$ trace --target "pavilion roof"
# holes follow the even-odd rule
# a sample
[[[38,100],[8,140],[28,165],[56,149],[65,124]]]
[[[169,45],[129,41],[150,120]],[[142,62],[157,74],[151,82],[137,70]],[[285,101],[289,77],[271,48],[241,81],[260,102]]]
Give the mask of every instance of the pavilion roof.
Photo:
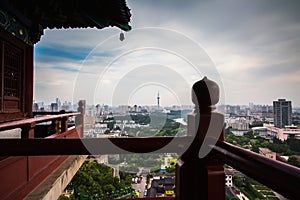
[[[32,31],[40,32],[47,28],[51,29],[55,28],[59,29],[64,28],[91,28],[95,27],[101,29],[110,26],[115,26],[125,31],[132,29],[129,24],[131,15],[130,10],[127,6],[125,0],[84,0],[86,1],[73,0],[0,0],[0,12],[2,9],[2,15],[9,15],[6,18],[10,17],[14,18],[23,25]]]

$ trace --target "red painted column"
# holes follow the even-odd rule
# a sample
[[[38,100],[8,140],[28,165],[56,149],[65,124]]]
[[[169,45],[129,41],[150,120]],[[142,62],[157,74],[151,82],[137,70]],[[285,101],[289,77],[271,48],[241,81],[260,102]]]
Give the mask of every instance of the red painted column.
[[[76,116],[76,121],[75,119],[76,127],[80,136],[81,137],[83,137],[84,127],[84,123],[85,107],[85,102],[84,100],[80,100],[78,104],[78,112],[82,113],[81,114]]]
[[[215,105],[219,100],[219,88],[217,84],[205,77],[205,78],[197,82],[193,85],[192,96],[193,103],[195,104],[195,110],[189,117],[188,125],[189,129],[188,134],[190,136],[195,136],[193,141],[189,148],[181,156],[176,167],[176,200],[191,200],[208,199],[212,200],[225,199],[225,176],[223,167],[223,163],[213,158],[210,152],[211,146],[215,144],[216,141],[223,140],[223,134],[224,118],[222,114],[215,112]]]
[[[34,138],[34,128],[36,124],[34,123],[36,122],[34,122],[26,124],[26,126],[22,128],[21,138],[23,139],[27,139]]]
[[[33,99],[33,94],[34,82],[33,84],[34,76],[34,47],[30,45],[26,45],[26,49],[24,62],[25,66],[24,75],[25,79],[23,84],[24,84],[23,88],[24,92],[24,117],[30,118],[33,117],[32,111]]]
[[[62,117],[61,124],[61,133],[63,133],[67,131],[68,129],[68,117],[64,117],[63,119]]]

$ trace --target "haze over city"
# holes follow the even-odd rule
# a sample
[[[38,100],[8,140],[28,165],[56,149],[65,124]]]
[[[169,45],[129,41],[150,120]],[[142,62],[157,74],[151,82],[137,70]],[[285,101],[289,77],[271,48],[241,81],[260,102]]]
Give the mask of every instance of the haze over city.
[[[300,5],[299,1],[235,1],[231,0],[223,1],[136,1],[130,0],[127,5],[133,10],[132,23],[133,30],[124,33],[125,41],[119,41],[120,30],[116,28],[106,28],[101,30],[87,29],[47,30],[35,49],[35,83],[34,100],[49,103],[58,97],[62,100],[72,101],[76,102],[80,99],[86,99],[88,104],[102,103],[112,105],[126,104],[155,105],[157,93],[159,90],[162,106],[191,104],[190,97],[190,88],[194,82],[206,76],[216,81],[221,86],[221,103],[230,104],[247,104],[251,102],[258,104],[272,104],[273,99],[284,98],[293,101],[293,107],[300,107],[299,85],[300,81],[300,36],[300,16],[299,11]]]

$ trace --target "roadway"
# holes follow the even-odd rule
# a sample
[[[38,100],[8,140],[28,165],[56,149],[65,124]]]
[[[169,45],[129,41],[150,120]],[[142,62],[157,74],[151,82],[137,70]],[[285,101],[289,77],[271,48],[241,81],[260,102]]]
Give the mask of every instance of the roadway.
[[[140,191],[140,196],[141,198],[144,197],[145,188],[146,182],[146,177],[144,176],[142,176],[142,179],[140,183],[134,183],[132,184],[132,188],[136,190],[136,191]]]

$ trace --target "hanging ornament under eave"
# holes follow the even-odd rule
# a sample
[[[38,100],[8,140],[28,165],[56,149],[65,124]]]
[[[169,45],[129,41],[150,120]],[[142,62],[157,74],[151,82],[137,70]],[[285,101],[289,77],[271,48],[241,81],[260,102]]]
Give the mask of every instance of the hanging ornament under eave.
[[[123,41],[125,38],[124,33],[122,31],[120,34],[119,40],[120,38],[120,41]]]

